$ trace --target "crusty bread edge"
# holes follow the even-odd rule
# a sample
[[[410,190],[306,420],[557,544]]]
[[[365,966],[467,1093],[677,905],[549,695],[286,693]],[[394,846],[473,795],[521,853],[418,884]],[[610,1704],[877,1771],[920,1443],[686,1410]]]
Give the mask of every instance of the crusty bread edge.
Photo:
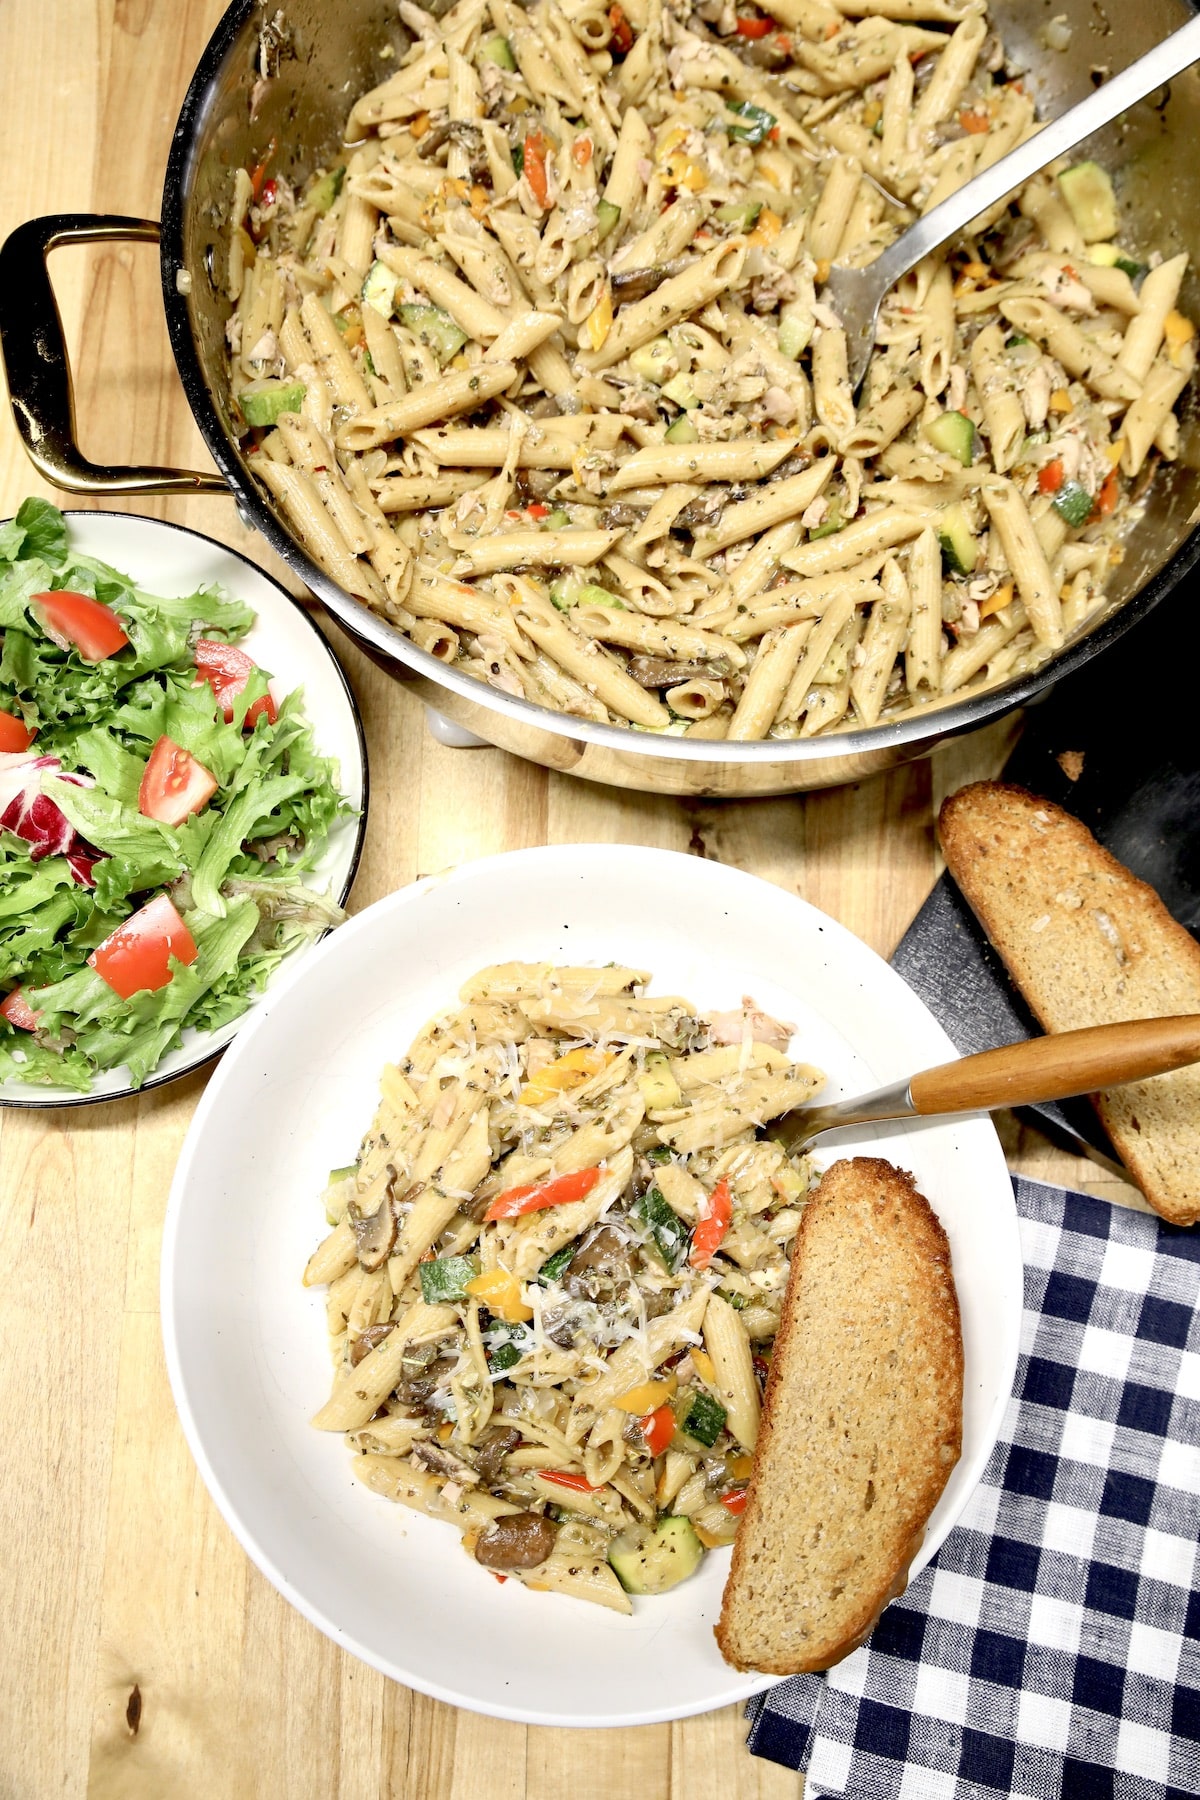
[[[1037,807],[1068,828],[1075,843],[1096,861],[1098,867],[1122,878],[1130,886],[1132,899],[1146,910],[1155,926],[1166,931],[1177,946],[1178,956],[1193,964],[1200,982],[1200,946],[1166,907],[1159,894],[1104,847],[1084,823],[1062,807],[1017,784],[983,780],[966,786],[944,800],[938,816],[938,833],[947,866],[1033,1014],[1049,1034],[1055,1030],[1030,989],[1030,965],[1010,951],[1007,955],[995,941],[1002,930],[989,896],[972,878],[974,855],[962,856],[964,835],[969,829],[961,815],[977,802],[1002,797]],[[1200,1203],[1178,1202],[1154,1186],[1154,1172],[1146,1166],[1138,1138],[1115,1117],[1104,1093],[1088,1096],[1117,1147],[1128,1172],[1150,1206],[1168,1222],[1184,1227],[1200,1221]]]
[[[964,1365],[961,1320],[947,1234],[927,1200],[920,1192],[912,1174],[880,1158],[859,1157],[844,1159],[827,1170],[803,1213],[794,1243],[788,1284],[764,1397],[754,1464],[742,1526],[734,1541],[732,1561],[723,1592],[722,1612],[713,1632],[725,1661],[738,1670],[782,1675],[825,1670],[857,1649],[871,1633],[886,1606],[906,1590],[911,1565],[923,1544],[927,1523],[961,1454]],[[734,1644],[730,1615],[732,1591],[740,1578],[747,1524],[756,1514],[755,1476],[777,1425],[775,1400],[783,1382],[795,1321],[792,1292],[802,1276],[806,1236],[821,1200],[821,1188],[832,1171],[848,1163],[870,1179],[899,1185],[907,1198],[920,1203],[911,1217],[930,1254],[946,1263],[954,1322],[955,1370],[960,1398],[954,1460],[931,1472],[918,1509],[921,1515],[909,1542],[892,1565],[881,1573],[878,1592],[866,1599],[841,1639],[807,1659],[761,1659],[751,1663],[740,1660]]]

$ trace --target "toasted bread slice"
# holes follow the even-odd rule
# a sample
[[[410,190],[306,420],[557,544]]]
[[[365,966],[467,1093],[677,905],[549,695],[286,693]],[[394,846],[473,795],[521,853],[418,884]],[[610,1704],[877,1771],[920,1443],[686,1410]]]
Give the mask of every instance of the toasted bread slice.
[[[963,1361],[960,1319],[946,1234],[910,1175],[879,1159],[855,1158],[829,1168],[802,1217],[766,1395],[748,1499],[735,1544],[716,1635],[723,1657],[737,1668],[784,1674],[825,1669],[862,1643],[888,1601],[901,1592],[931,1513],[961,1452]]]
[[[1077,818],[1016,786],[985,781],[963,789],[944,802],[938,824],[947,865],[1029,1005],[1048,1033],[1144,1017],[1200,1013],[1200,945],[1170,914],[1156,893],[1105,850]],[[1174,1224],[1191,1225],[1200,1217],[1200,1066],[1196,1065],[1094,1095],[1101,1118],[1132,1177],[1152,1207]]]

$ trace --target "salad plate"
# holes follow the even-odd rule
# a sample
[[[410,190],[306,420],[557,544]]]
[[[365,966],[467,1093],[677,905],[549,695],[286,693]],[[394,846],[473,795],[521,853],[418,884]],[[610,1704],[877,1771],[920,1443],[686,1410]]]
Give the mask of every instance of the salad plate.
[[[65,514],[70,558],[91,559],[122,572],[143,596],[190,596],[214,586],[255,615],[249,630],[236,638],[236,650],[269,674],[271,696],[280,705],[298,691],[315,752],[331,764],[333,785],[346,803],[331,824],[319,855],[299,877],[310,890],[338,908],[348,897],[361,851],[367,792],[366,749],[356,703],[334,653],[307,613],[280,584],[239,553],[193,530],[165,522],[118,513],[80,511]],[[79,1105],[120,1098],[171,1081],[197,1068],[223,1050],[263,998],[253,992],[248,1010],[206,1028],[186,1024],[178,1040],[137,1084],[124,1064],[95,1072],[89,1089],[13,1079],[0,1070],[0,1105],[29,1108]],[[315,943],[309,940],[288,951],[279,970],[268,975],[270,985],[291,962],[307,957]],[[313,940],[328,927],[313,925]],[[35,737],[30,754],[41,747]]]
[[[795,1023],[790,1053],[826,1072],[828,1098],[869,1090],[954,1055],[948,1037],[894,971],[850,933],[791,893],[719,864],[651,849],[599,844],[531,849],[488,859],[419,882],[369,907],[278,980],[224,1059],[202,1098],[176,1169],[163,1242],[161,1305],[168,1372],[186,1437],[210,1493],[243,1547],[285,1598],[335,1641],[388,1676],[444,1701],[500,1717],[561,1726],[620,1726],[673,1719],[740,1700],[771,1683],[727,1667],[713,1639],[730,1552],[712,1551],[696,1574],[664,1595],[635,1598],[632,1617],[492,1578],[463,1552],[456,1530],[374,1494],[355,1481],[342,1438],[309,1425],[330,1388],[323,1291],[301,1286],[306,1261],[327,1230],[321,1199],[330,1172],[352,1160],[376,1106],[380,1071],[434,1014],[454,1007],[460,985],[485,964],[515,961],[629,965],[651,971],[650,994],[682,994],[704,1011],[739,1006],[747,994],[773,1017]],[[975,1115],[845,1131],[821,1141],[817,1166],[863,1150],[910,1169],[949,1233],[962,1315],[966,1364],[963,1452],[931,1521],[914,1570],[930,1558],[957,1518],[988,1460],[1011,1389],[1021,1321],[1022,1272],[1011,1183],[991,1120]]]

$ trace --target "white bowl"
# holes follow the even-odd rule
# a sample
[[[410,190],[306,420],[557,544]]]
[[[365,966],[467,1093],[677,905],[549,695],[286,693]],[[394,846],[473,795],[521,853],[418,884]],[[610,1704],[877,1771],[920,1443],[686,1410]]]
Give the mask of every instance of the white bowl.
[[[118,513],[79,511],[66,514],[72,550],[107,562],[150,594],[186,595],[215,582],[255,609],[256,622],[239,645],[272,674],[271,688],[278,701],[297,687],[304,690],[305,708],[318,750],[339,763],[341,790],[359,815],[336,824],[319,861],[304,879],[344,904],[358,864],[365,821],[367,774],[365,746],[356,704],[332,649],[306,612],[282,586],[246,558],[198,532],[165,522]],[[87,1095],[71,1089],[0,1081],[0,1104],[26,1108],[83,1105],[134,1093],[124,1066],[97,1075]],[[183,1076],[220,1052],[243,1026],[261,998],[247,1012],[212,1032],[187,1028],[178,1047],[163,1058],[138,1092]],[[284,967],[307,956],[313,946],[305,946]]]
[[[680,992],[703,1009],[731,1007],[747,992],[772,1014],[798,1023],[792,1051],[828,1071],[830,1095],[862,1092],[955,1055],[951,1043],[920,1001],[878,957],[838,924],[775,886],[711,862],[637,847],[572,846],[526,850],[477,862],[391,895],[352,920],[274,989],[219,1067],[198,1108],[172,1186],[162,1252],[162,1314],[168,1370],[184,1430],[210,1492],[243,1546],[279,1591],[330,1637],[389,1676],[442,1700],[501,1717],[553,1725],[628,1725],[668,1720],[742,1699],[770,1683],[727,1667],[712,1637],[730,1552],[710,1553],[698,1574],[665,1596],[636,1600],[632,1619],[571,1599],[496,1583],[462,1552],[457,1531],[372,1494],[353,1480],[343,1440],[308,1425],[331,1382],[322,1293],[301,1288],[304,1262],[326,1229],[319,1198],[329,1169],[351,1161],[375,1108],[379,1072],[477,968],[503,959],[620,962],[654,971],[653,992]],[[960,1513],[994,1445],[1016,1366],[1023,1280],[1011,1183],[991,1121],[975,1114],[945,1122],[841,1132],[818,1147],[823,1165],[861,1145],[912,1170],[949,1232],[963,1320],[966,1366],[963,1455],[933,1516],[917,1568],[935,1551]]]

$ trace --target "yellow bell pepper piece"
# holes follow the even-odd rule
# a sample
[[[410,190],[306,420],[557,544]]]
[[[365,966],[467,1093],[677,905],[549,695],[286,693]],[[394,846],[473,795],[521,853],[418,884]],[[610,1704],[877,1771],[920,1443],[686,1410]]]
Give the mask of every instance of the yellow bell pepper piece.
[[[731,1540],[729,1536],[720,1536],[711,1532],[693,1520],[692,1527],[705,1549],[712,1549],[728,1546]]]
[[[542,1105],[557,1094],[581,1086],[591,1077],[601,1072],[613,1058],[613,1054],[584,1048],[571,1051],[539,1071],[524,1084],[519,1094],[519,1103],[532,1106]]]
[[[1049,400],[1049,410],[1059,414],[1067,414],[1073,410],[1073,403],[1068,392],[1065,388],[1060,388],[1053,391]]]
[[[614,1402],[616,1407],[636,1416],[643,1416],[656,1410],[670,1399],[677,1389],[677,1379],[672,1371],[663,1378],[644,1382],[629,1390]]]
[[[1004,608],[1012,602],[1014,594],[1013,582],[1009,581],[1000,585],[992,595],[980,603],[979,613],[981,621]]]
[[[1189,340],[1195,336],[1195,325],[1178,311],[1170,311],[1164,323],[1164,337],[1172,362],[1177,361],[1178,353]]]
[[[501,1267],[475,1277],[466,1284],[466,1292],[484,1303],[495,1316],[508,1323],[523,1323],[533,1318],[533,1311],[521,1298],[520,1284],[510,1272]]]
[[[763,207],[754,228],[749,235],[747,241],[751,244],[765,247],[774,241],[779,235],[782,229],[782,218],[770,208]]]
[[[613,323],[613,309],[610,291],[606,287],[599,300],[584,322],[583,331],[592,350],[599,350],[607,339]]]
[[[690,1353],[692,1364],[703,1381],[715,1388],[719,1387],[717,1373],[712,1359],[706,1351],[693,1348]]]
[[[736,1480],[748,1480],[752,1472],[752,1458],[748,1455],[742,1454],[731,1459],[728,1465],[730,1477]]]
[[[1110,469],[1115,468],[1121,460],[1125,446],[1125,439],[1122,436],[1107,446],[1104,453]]]

